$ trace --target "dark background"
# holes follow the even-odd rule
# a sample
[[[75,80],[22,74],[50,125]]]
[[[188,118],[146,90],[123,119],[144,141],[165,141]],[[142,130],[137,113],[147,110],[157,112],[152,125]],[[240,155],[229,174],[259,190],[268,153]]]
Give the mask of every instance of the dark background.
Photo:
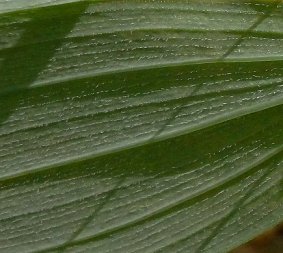
[[[283,222],[282,224],[269,231],[268,231],[242,246],[232,251],[231,253],[283,253]]]

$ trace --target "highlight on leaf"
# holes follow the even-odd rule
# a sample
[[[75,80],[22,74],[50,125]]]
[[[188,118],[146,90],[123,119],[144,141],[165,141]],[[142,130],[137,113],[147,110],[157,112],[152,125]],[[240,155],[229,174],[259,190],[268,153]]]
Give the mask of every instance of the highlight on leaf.
[[[164,0],[90,1],[68,0],[0,0],[0,252],[7,253],[21,252],[25,253],[132,252],[228,252],[283,221],[283,2],[279,1]]]

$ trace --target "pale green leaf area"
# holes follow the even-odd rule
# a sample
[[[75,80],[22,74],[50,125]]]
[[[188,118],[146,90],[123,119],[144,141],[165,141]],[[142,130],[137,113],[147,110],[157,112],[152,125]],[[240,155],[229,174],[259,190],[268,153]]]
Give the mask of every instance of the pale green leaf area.
[[[0,253],[147,253],[151,252],[168,253],[218,253],[227,252],[277,224],[283,220],[283,3],[278,1],[233,0],[173,1],[166,0],[92,1],[61,0],[0,0]]]

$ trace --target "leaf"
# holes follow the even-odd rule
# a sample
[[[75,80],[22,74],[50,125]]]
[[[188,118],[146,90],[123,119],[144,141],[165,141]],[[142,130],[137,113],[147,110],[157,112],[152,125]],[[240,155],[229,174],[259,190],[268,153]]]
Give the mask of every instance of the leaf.
[[[171,252],[227,252],[283,220],[282,166],[283,162],[283,21],[283,5],[281,1],[120,1],[0,0],[0,237],[0,252]]]

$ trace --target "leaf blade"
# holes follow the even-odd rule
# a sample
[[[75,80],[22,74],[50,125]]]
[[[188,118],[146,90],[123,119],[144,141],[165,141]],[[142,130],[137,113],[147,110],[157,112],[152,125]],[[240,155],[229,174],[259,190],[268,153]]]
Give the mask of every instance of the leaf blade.
[[[279,2],[263,3],[201,3],[180,1],[175,3],[136,3],[132,1],[116,4],[107,1],[99,3],[80,3],[22,11],[22,17],[15,13],[1,14],[2,40],[0,54],[2,64],[1,99],[0,153],[1,157],[1,222],[0,245],[3,252],[46,252],[54,251],[79,252],[96,251],[133,252],[176,251],[189,247],[196,252],[215,252],[215,245],[221,245],[223,252],[237,245],[256,233],[282,220],[282,196],[280,188],[282,175],[282,49],[282,24],[279,20],[283,5]],[[257,229],[245,231],[236,228],[237,240],[233,241],[225,231],[232,231],[236,219],[245,220],[246,215],[253,225],[257,219],[264,219]],[[34,54],[36,46],[43,51],[46,46],[51,48],[48,56],[39,54],[28,59],[26,50],[20,58],[22,62],[14,67],[10,64],[18,58],[17,52],[28,49]],[[24,22],[30,22],[29,36],[20,35]],[[42,24],[45,28],[43,36],[33,36]],[[34,59],[34,73],[25,63]],[[63,23],[62,30],[59,23],[70,18],[69,27]],[[16,31],[7,37],[5,28]],[[14,76],[15,69],[21,71],[22,75]],[[275,220],[266,221],[271,212]],[[223,237],[229,241],[228,247],[223,244]],[[223,222],[232,213],[232,221]],[[43,59],[42,68],[35,65]],[[244,199],[242,207],[234,207]],[[56,25],[59,32],[51,33]],[[80,10],[74,10],[73,6],[81,6]],[[263,213],[254,212],[258,207]]]

